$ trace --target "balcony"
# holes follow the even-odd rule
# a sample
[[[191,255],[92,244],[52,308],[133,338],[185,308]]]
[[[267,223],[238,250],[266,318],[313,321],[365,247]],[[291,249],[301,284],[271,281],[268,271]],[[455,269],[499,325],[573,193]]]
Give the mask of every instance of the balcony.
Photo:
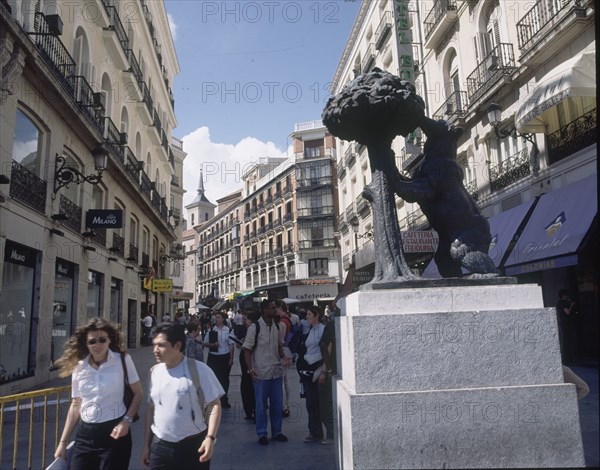
[[[474,180],[470,182],[465,184],[465,189],[470,196],[476,201],[480,200],[479,199],[479,194],[477,182],[478,181]]]
[[[282,193],[284,198],[291,197],[292,193],[292,187],[290,183],[283,188]]]
[[[306,159],[312,159],[317,158],[324,157],[326,154],[324,146],[320,146],[316,147],[307,147],[304,149],[303,156]]]
[[[293,223],[293,214],[291,213],[286,213],[283,218],[283,224],[286,225]]]
[[[96,228],[94,229],[95,235],[93,239],[93,242],[101,246],[105,247],[106,245],[107,229],[105,228]]]
[[[125,52],[129,66],[123,73],[123,83],[128,97],[134,101],[142,101],[143,98],[141,90],[141,84],[143,81],[143,77],[140,66],[135,56],[134,52],[130,49],[126,49]]]
[[[100,134],[104,136],[104,108],[100,100],[102,95],[99,93],[95,93],[84,76],[71,76],[66,79],[70,81],[74,93],[73,95],[76,103],[89,122],[96,130]]]
[[[336,248],[336,240],[333,238],[328,238],[324,239],[303,240],[299,241],[299,247],[302,251],[304,249],[321,248]]]
[[[383,14],[379,24],[376,29],[374,36],[374,45],[376,50],[380,50],[383,46],[392,28],[393,19],[392,18],[392,14],[389,10],[383,13]]]
[[[321,186],[332,186],[332,176],[323,176],[325,177],[302,179],[297,180],[297,190],[304,190],[309,189],[313,190]]]
[[[466,114],[468,105],[467,96],[467,92],[461,91],[455,91],[450,96],[434,114],[432,119],[437,120],[443,119],[455,124],[458,119],[462,119]]]
[[[126,33],[117,11],[117,7],[111,6],[107,0],[103,1],[109,20],[109,26],[103,30],[103,36],[104,42],[117,68],[123,70],[127,70],[129,67],[125,51],[129,49],[129,40]]]
[[[529,153],[527,149],[523,149],[498,165],[490,166],[489,170],[490,180],[490,188],[492,192],[496,192],[525,177],[531,173],[529,161]]]
[[[77,205],[70,200],[64,195],[60,195],[59,209],[59,213],[67,216],[67,219],[62,222],[62,225],[77,233],[77,234],[81,233],[82,219],[82,208]]]
[[[137,263],[138,259],[138,247],[134,244],[130,243],[129,246],[129,250],[127,260],[128,261],[132,262]]]
[[[76,67],[75,61],[70,55],[68,51],[59,38],[51,33],[44,14],[40,13],[35,13],[35,23],[37,27],[35,31],[27,34],[34,37],[34,42],[43,60],[49,68],[55,77],[63,86],[72,97],[73,95],[72,83],[67,78],[74,75]]]
[[[113,236],[112,247],[109,248],[109,251],[122,257],[126,256],[125,255],[125,242],[124,238],[116,233],[113,233]]]
[[[357,198],[356,205],[356,209],[359,214],[364,217],[366,214],[367,216],[370,211],[370,205],[364,197],[360,196]]]
[[[354,145],[350,144],[347,150],[345,151],[344,162],[345,167],[348,169],[352,168],[356,160],[356,156],[357,154]]]
[[[317,129],[323,128],[324,126],[321,120],[313,120],[315,121],[311,121],[300,123],[295,124],[294,129],[295,127],[294,132],[298,132]]]
[[[318,217],[329,216],[334,214],[334,206],[318,206],[316,207],[311,207],[298,209],[298,218],[311,218]]]
[[[363,74],[369,72],[375,63],[375,45],[371,42],[367,47],[361,62],[361,71]]]
[[[9,195],[14,199],[43,214],[45,213],[45,209],[47,189],[47,182],[33,173],[24,166],[12,159],[11,169]]]
[[[434,4],[431,10],[425,19],[424,24],[425,43],[424,44],[427,49],[433,49],[438,46],[442,38],[444,38],[458,18],[456,0],[437,0]]]
[[[142,123],[145,125],[153,125],[153,101],[151,97],[150,92],[145,82],[143,81],[139,83],[142,95],[142,101],[138,101],[138,109],[142,118]]]
[[[152,144],[157,146],[161,145],[161,140],[162,124],[157,112],[155,108],[153,111],[153,121],[152,125],[154,129],[154,132],[151,131],[149,134]]]
[[[469,106],[476,106],[476,101],[480,99],[485,93],[489,91],[504,77],[512,75],[516,68],[513,50],[513,45],[509,43],[502,43],[497,46],[479,63],[477,67],[467,78],[467,86],[469,102]]]
[[[521,52],[520,62],[524,65],[542,64],[548,60],[556,51],[560,50],[581,34],[586,27],[586,23],[594,17],[586,11],[588,4],[591,9],[591,3],[586,0],[540,0],[517,22],[518,46]]]
[[[150,261],[149,256],[147,253],[143,252],[142,251],[141,266],[145,267],[149,267],[150,265]]]
[[[346,220],[348,224],[350,224],[355,220],[357,219],[356,206],[356,202],[352,202],[345,210],[345,220]]]
[[[553,164],[574,153],[596,143],[597,135],[597,116],[596,109],[593,110],[579,117],[573,121],[547,136],[549,160],[549,164]]]
[[[106,116],[104,126],[104,137],[107,147],[112,155],[119,160],[119,161],[123,166],[125,163],[125,159],[124,138],[126,134],[122,135],[111,118],[107,117]]]

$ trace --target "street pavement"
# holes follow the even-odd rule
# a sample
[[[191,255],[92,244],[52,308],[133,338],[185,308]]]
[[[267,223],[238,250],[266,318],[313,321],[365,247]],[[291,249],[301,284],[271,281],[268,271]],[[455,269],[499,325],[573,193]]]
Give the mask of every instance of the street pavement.
[[[322,445],[318,442],[308,444],[303,442],[304,437],[308,434],[305,401],[299,397],[299,382],[294,368],[289,371],[289,381],[291,388],[291,417],[284,418],[283,433],[289,437],[289,442],[283,443],[271,441],[267,447],[258,445],[254,424],[244,418],[240,392],[240,368],[236,349],[236,356],[231,374],[229,395],[232,408],[224,410],[216,446],[211,465],[213,470],[237,470],[254,469],[269,470],[273,469],[302,470],[316,468],[328,470],[335,469],[335,446]],[[600,467],[599,444],[598,367],[570,367],[587,382],[590,388],[590,395],[579,401],[580,419],[587,467]],[[150,347],[141,347],[129,351],[136,366],[146,393],[148,372],[155,361]],[[143,423],[145,408],[145,402],[140,411],[141,420],[133,425],[133,447],[130,470],[142,470],[146,468],[140,462],[143,444]],[[37,388],[46,388],[69,384],[69,379],[57,379]],[[25,464],[16,468],[27,468]]]

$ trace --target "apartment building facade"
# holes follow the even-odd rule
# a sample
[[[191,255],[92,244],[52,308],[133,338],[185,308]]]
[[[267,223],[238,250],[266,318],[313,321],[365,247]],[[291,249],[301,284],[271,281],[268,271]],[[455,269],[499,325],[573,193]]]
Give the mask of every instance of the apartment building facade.
[[[340,280],[339,261],[339,246],[337,241],[335,141],[320,121],[296,124],[292,137],[294,155],[287,159],[277,158],[263,158],[243,175],[243,189],[218,202],[225,206],[209,223],[202,227],[199,234],[198,273],[200,298],[212,297],[224,299],[231,298],[240,293],[254,293],[273,298],[291,298],[302,301],[323,301],[335,298]]]
[[[2,285],[0,300],[1,371],[0,394],[15,392],[52,379],[57,373],[53,365],[74,329],[93,317],[102,316],[120,324],[129,348],[138,345],[140,316],[147,311],[161,312],[171,308],[169,282],[153,284],[151,279],[167,279],[170,262],[181,256],[177,211],[181,209],[183,154],[171,138],[176,122],[171,84],[179,68],[163,2],[127,2],[128,11],[123,11],[124,4],[108,1],[78,3],[4,0],[0,4],[0,51],[2,76],[0,83],[0,175],[0,252],[4,255],[0,270]]]
[[[594,2],[583,0],[562,0],[525,2],[497,0],[384,1],[363,3],[334,79],[334,93],[357,74],[368,71],[366,61],[408,79],[402,67],[412,68],[412,80],[426,104],[426,114],[435,119],[443,119],[462,129],[457,155],[467,189],[491,224],[492,238],[490,254],[502,274],[516,275],[520,282],[538,282],[542,287],[546,306],[554,306],[559,288],[568,288],[580,303],[581,354],[597,354],[597,299],[598,276],[590,261],[597,252],[597,172]],[[358,270],[372,261],[369,210],[361,206],[360,191],[369,181],[368,160],[361,155],[365,150],[354,143],[341,142],[338,162],[343,260],[345,269],[351,264],[352,254]],[[416,229],[426,235],[429,227],[417,206],[397,201],[402,231]],[[411,141],[419,146],[422,137],[416,134],[395,142],[398,167],[408,174],[418,162],[418,152],[410,152]],[[385,22],[385,11],[392,11],[392,28],[374,28],[378,20]],[[431,253],[416,254],[420,272]],[[428,264],[423,275],[433,277],[437,274],[434,262]],[[383,44],[374,55],[368,45],[383,43],[392,48],[391,54]],[[390,30],[386,40],[375,32]],[[412,57],[408,52],[408,39],[412,44]]]

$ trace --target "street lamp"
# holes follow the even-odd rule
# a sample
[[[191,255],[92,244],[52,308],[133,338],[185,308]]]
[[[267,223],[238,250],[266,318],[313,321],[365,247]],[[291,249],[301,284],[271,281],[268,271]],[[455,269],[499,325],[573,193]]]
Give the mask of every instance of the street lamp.
[[[508,128],[500,129],[500,125],[502,118],[502,108],[497,102],[491,102],[487,109],[488,122],[492,125],[496,136],[500,139],[504,139],[508,137],[516,138],[521,137],[532,144],[532,151],[530,155],[530,162],[534,172],[539,170],[537,159],[537,155],[539,154],[539,150],[533,134],[525,133],[521,133],[517,131],[515,126]]]
[[[106,169],[108,157],[108,149],[100,142],[92,151],[92,155],[94,159],[95,168],[98,173],[96,174],[85,175],[75,167],[68,165],[66,157],[62,155],[56,155],[56,168],[54,182],[54,195],[63,187],[73,183],[78,185],[85,182],[95,185],[101,182],[102,172]]]

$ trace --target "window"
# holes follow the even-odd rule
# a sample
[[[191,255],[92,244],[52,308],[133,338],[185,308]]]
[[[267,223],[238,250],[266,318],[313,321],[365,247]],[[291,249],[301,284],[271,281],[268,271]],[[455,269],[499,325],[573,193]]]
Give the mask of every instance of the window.
[[[317,258],[313,259],[309,259],[309,277],[316,276],[324,276],[328,275],[328,258]]]
[[[39,176],[41,168],[41,135],[39,130],[33,122],[21,110],[17,109],[15,127],[13,147],[13,160],[19,163],[34,174]]]

